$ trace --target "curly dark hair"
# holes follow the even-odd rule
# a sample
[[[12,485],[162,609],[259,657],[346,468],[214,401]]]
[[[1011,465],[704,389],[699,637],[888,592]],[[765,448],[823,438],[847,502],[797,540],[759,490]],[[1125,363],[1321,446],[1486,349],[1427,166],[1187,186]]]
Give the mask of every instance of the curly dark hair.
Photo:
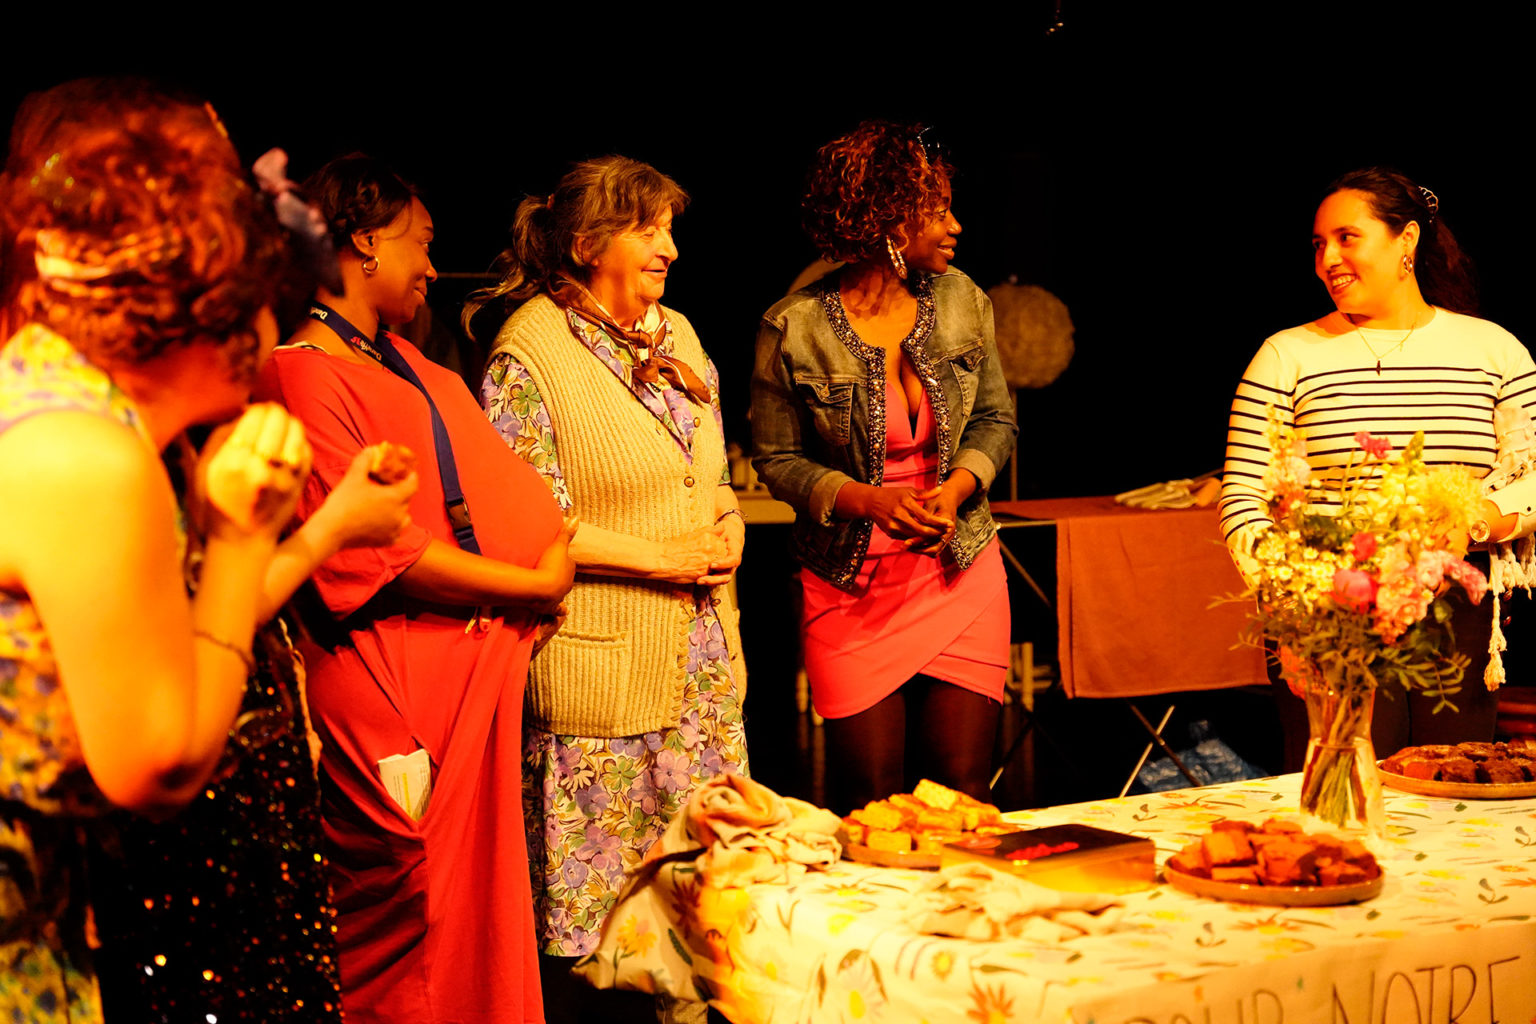
[[[1479,310],[1474,267],[1438,211],[1438,197],[1433,209],[1424,190],[1405,174],[1386,167],[1370,167],[1347,173],[1330,184],[1323,197],[1348,189],[1364,194],[1372,214],[1398,236],[1411,220],[1418,222],[1420,234],[1414,258],[1416,276],[1426,301],[1454,312],[1473,315]]]
[[[73,81],[25,99],[14,123],[0,188],[8,276],[5,299],[18,317],[52,327],[94,361],[143,363],[181,344],[208,343],[223,348],[233,379],[247,379],[255,373],[259,344],[252,321],[270,302],[286,262],[286,240],[264,198],[250,182],[224,128],[207,105],[136,79],[92,79]],[[39,275],[35,255],[52,260],[57,272]]]
[[[907,226],[944,208],[944,187],[953,175],[953,166],[942,157],[931,160],[922,142],[922,126],[874,120],[863,122],[851,132],[820,147],[808,176],[802,203],[803,227],[820,253],[826,260],[854,262],[884,256],[887,235],[900,247],[905,245]]]
[[[396,173],[381,161],[362,153],[353,153],[332,159],[307,178],[300,189],[319,209],[327,225],[337,252],[354,256],[359,255],[351,240],[354,233],[378,230],[388,226],[419,194],[416,186]]]

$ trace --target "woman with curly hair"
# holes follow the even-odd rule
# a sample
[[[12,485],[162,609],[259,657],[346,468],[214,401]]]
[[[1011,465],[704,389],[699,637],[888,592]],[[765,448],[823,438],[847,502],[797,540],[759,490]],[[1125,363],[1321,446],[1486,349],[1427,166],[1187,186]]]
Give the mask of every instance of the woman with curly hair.
[[[802,566],[804,658],[816,708],[826,719],[829,778],[843,810],[910,787],[919,776],[932,778],[978,797],[985,795],[1007,664],[1010,616],[1005,577],[985,492],[1011,454],[1017,428],[995,347],[990,300],[951,263],[961,228],[951,209],[951,166],[916,126],[868,121],[819,149],[803,198],[804,227],[823,256],[844,266],[768,309],[760,324],[752,386],[754,465],[774,496],[796,508],[792,545]]]
[[[727,584],[740,560],[745,531],[725,464],[717,374],[687,318],[660,303],[677,252],[671,225],[689,198],[672,179],[640,161],[613,155],[576,164],[548,197],[528,197],[518,207],[500,284],[473,297],[465,321],[487,303],[505,315],[481,391],[487,415],[508,444],[541,474],[564,509],[581,520],[570,547],[578,567],[567,626],[532,663],[524,763],[540,942],[548,968],[592,951],[626,872],[633,870],[701,780],[747,768],[741,704],[745,683],[734,599]]]
[[[394,535],[414,483],[381,489],[354,472],[323,518],[278,544],[309,470],[310,450],[298,422],[271,404],[242,412],[256,368],[277,339],[270,303],[285,260],[282,235],[210,109],[131,81],[82,81],[28,97],[13,130],[3,178],[7,317],[19,326],[0,359],[0,735],[0,1018],[39,1022],[100,1020],[101,1004],[92,967],[85,849],[112,805],[161,818],[191,801],[234,800],[221,783],[210,783],[233,732],[279,758],[250,726],[263,723],[303,735],[290,702],[281,714],[269,704],[286,679],[263,683],[259,626],[330,550]],[[307,932],[309,952],[330,942],[322,885],[300,896],[305,869],[247,872],[262,856],[203,844],[195,857],[230,869],[247,886],[278,882],[271,901],[289,914],[276,924],[260,910],[220,922],[227,937]],[[297,1019],[261,1009],[290,1006],[289,990],[336,1001],[333,977],[289,944],[268,954],[295,959],[263,971],[248,949],[242,955],[273,990],[240,995],[257,1020],[328,1019],[318,1004]],[[281,788],[241,792],[271,809],[293,858],[316,853],[292,778]],[[181,958],[180,935],[146,935],[176,980],[236,968],[226,946],[198,948],[195,972]],[[172,451],[189,455],[185,474],[172,474],[160,455],[190,427],[238,417],[238,423],[196,452],[184,441]],[[220,1008],[188,985],[176,1010],[201,1016]],[[308,773],[307,751],[300,740],[295,756],[284,777]],[[275,842],[242,833],[236,838],[274,854]],[[190,919],[203,911],[178,903],[167,915]]]

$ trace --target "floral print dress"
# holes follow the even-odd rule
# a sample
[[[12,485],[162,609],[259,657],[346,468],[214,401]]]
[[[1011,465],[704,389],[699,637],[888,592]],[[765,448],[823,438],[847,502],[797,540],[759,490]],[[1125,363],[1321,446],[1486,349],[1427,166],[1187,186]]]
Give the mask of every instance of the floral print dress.
[[[678,726],[631,737],[601,738],[559,735],[525,727],[523,780],[531,875],[542,952],[577,957],[595,950],[603,922],[615,903],[626,872],[633,870],[683,806],[696,785],[723,772],[748,773],[741,702],[716,608],[707,591],[700,589],[686,652],[685,716]],[[569,511],[573,502],[561,473],[551,418],[528,371],[509,354],[495,355],[482,382],[482,401],[490,421],[515,452],[544,476],[563,511]],[[633,352],[596,325],[568,309],[567,323],[574,334],[655,417],[672,425],[689,461],[695,421],[689,396],[661,379],[652,385],[635,377]],[[711,361],[706,372],[717,429],[722,429],[717,370]]]
[[[85,890],[86,824],[108,808],[88,773],[49,639],[36,609],[24,593],[0,593],[0,1020],[44,1023],[101,1021],[101,1006],[87,941],[89,929]],[[0,434],[35,414],[53,411],[84,411],[124,423],[154,448],[133,401],[61,337],[38,325],[27,325],[0,351]]]

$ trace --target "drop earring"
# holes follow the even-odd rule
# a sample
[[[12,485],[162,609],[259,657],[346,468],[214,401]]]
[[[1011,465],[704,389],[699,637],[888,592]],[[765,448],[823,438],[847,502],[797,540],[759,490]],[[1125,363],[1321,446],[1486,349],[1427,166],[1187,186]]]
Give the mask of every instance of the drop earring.
[[[908,268],[903,255],[896,247],[893,240],[890,236],[886,236],[885,241],[889,257],[897,277],[905,281],[908,275]]]

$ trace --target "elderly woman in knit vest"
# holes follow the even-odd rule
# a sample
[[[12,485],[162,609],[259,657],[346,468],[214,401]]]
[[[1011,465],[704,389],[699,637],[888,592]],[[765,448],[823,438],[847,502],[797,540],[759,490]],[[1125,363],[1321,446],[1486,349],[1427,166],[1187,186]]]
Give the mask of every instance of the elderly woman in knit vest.
[[[686,317],[659,304],[677,253],[670,226],[689,198],[674,181],[642,162],[614,156],[576,164],[548,197],[527,197],[516,210],[512,244],[497,261],[500,283],[471,297],[464,323],[487,305],[510,313],[497,336],[481,390],[486,413],[510,446],[543,475],[563,509],[581,522],[570,547],[579,570],[565,626],[532,664],[525,750],[528,822],[543,952],[559,958],[590,953],[616,889],[700,783],[722,772],[746,772],[741,705],[745,682],[734,601],[725,585],[741,558],[745,529],[726,471],[716,371]]]

